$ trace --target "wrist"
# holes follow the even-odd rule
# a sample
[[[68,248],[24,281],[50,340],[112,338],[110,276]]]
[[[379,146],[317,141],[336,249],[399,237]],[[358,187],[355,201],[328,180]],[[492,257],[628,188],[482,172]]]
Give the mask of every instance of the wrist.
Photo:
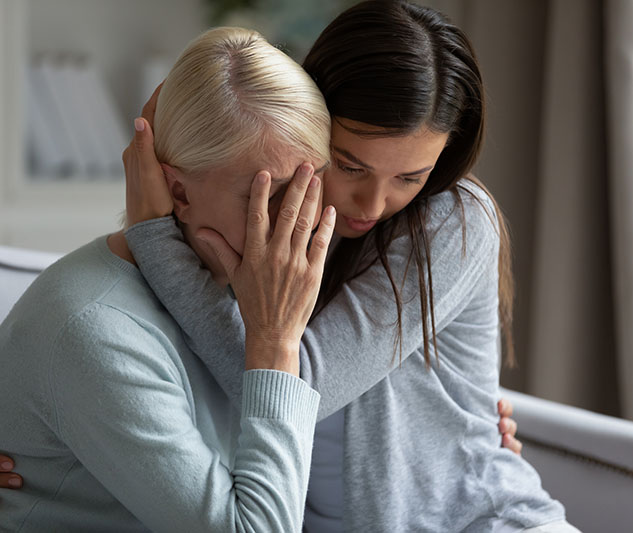
[[[246,370],[261,369],[270,369],[284,371],[299,377],[299,342],[282,339],[277,339],[249,337],[247,333],[246,340]]]

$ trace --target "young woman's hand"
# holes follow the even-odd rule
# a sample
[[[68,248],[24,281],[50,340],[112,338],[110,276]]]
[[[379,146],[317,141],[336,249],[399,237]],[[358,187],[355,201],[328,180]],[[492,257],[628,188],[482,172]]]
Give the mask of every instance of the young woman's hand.
[[[150,99],[143,108],[142,117],[135,119],[135,136],[122,154],[126,177],[126,228],[143,221],[169,215],[173,210],[173,202],[166,183],[163,171],[154,151],[153,123],[157,100],[162,84],[156,89]]]
[[[242,258],[229,246],[219,233],[209,229],[198,230],[196,237],[213,249],[224,268],[237,299],[246,330],[246,368],[273,368],[299,375],[299,350],[300,340],[315,304],[319,289],[327,250],[333,231],[335,220],[335,210],[330,205],[322,214],[318,230],[310,242],[313,223],[318,216],[317,209],[319,203],[321,180],[313,175],[314,168],[305,162],[297,169],[282,202],[272,236],[268,210],[268,199],[271,181],[270,173],[263,171],[257,174],[251,188],[244,253]]]
[[[502,446],[509,449],[520,456],[523,445],[515,436],[517,432],[517,422],[511,418],[513,411],[513,407],[510,401],[502,398],[498,403],[498,411],[501,418],[498,425],[502,438]]]
[[[23,483],[22,477],[12,472],[14,465],[13,460],[9,457],[4,455],[0,455],[0,488],[19,489],[22,487]]]

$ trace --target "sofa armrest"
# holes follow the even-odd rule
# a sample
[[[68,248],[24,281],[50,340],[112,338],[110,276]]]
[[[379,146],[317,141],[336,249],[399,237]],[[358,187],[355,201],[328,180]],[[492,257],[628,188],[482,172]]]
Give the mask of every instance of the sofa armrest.
[[[529,439],[543,444],[577,453],[618,466],[633,473],[633,422],[596,413],[502,388],[502,396],[510,400],[514,406],[514,417],[518,424],[518,432],[521,438]]]

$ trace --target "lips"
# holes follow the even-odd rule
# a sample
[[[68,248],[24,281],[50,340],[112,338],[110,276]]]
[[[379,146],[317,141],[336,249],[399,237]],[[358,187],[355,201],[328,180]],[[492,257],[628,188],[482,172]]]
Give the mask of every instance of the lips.
[[[377,219],[357,219],[349,217],[343,215],[343,218],[349,228],[355,231],[363,232],[367,232],[375,226],[378,221]]]

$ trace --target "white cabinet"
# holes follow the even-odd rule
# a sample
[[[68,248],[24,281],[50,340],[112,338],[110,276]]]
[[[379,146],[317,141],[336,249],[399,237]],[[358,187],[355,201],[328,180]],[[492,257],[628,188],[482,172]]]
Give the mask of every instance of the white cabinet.
[[[43,53],[72,54],[88,58],[98,69],[131,136],[133,131],[132,119],[138,115],[145,95],[142,90],[144,68],[159,56],[170,65],[187,43],[206,27],[202,0],[0,0],[0,244],[60,252],[67,252],[101,234],[114,231],[118,228],[120,215],[124,208],[123,166],[112,176],[88,176],[76,175],[70,178],[34,178],[26,162],[26,114],[29,104],[26,82],[27,67],[36,55]]]

